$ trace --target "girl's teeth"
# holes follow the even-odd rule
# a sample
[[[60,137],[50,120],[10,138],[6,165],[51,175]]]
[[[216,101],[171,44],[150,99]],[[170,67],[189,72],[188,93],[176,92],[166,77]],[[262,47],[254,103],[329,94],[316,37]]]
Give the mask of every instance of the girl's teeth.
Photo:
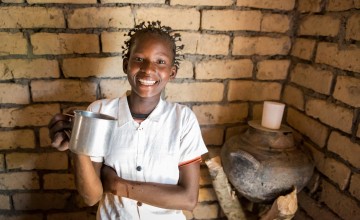
[[[157,81],[147,80],[139,79],[140,83],[144,85],[154,85],[156,82]]]

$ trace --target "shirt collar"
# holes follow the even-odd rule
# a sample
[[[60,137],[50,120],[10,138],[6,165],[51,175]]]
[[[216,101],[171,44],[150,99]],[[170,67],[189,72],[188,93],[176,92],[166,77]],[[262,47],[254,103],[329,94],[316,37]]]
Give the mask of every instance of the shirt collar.
[[[129,122],[133,121],[129,107],[127,99],[127,95],[130,93],[126,92],[120,99],[119,97],[119,105],[118,110],[119,108],[118,115],[118,122],[119,126],[121,126]],[[164,110],[165,102],[161,97],[159,101],[159,102],[155,108],[151,113],[147,119],[152,121],[157,122],[159,121],[162,114]]]

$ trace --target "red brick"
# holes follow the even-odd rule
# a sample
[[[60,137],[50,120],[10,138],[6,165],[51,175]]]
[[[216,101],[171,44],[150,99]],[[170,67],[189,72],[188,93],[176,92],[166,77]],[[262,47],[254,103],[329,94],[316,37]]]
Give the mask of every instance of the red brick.
[[[27,3],[32,4],[40,4],[53,3],[70,4],[95,4],[98,2],[95,0],[75,0],[77,1],[69,0],[27,0]]]
[[[193,79],[194,77],[193,69],[193,65],[191,61],[182,60],[180,63],[179,69],[178,69],[176,77],[178,79],[186,78],[190,78]]]
[[[105,80],[101,80],[100,85],[101,93],[101,97],[106,98],[115,98],[120,97],[125,94],[126,91],[131,90],[131,88],[129,82],[125,79],[117,80],[119,79],[103,79]]]
[[[286,55],[290,52],[291,43],[290,38],[286,36],[278,37],[247,37],[239,36],[234,38],[233,49],[232,55],[256,55],[254,54],[261,55]]]
[[[332,72],[330,71],[320,69],[307,64],[298,63],[292,71],[291,74],[291,81],[297,84],[313,90],[320,93],[329,95],[332,84],[333,79],[334,77]]]
[[[136,25],[143,21],[154,21],[158,20],[161,21],[162,25],[170,26],[173,30],[198,30],[200,26],[200,12],[194,8],[171,8],[149,7],[145,7],[136,9],[136,19],[135,17]]]
[[[275,0],[277,1],[269,0],[237,0],[237,6],[242,6],[259,8],[268,9],[290,10],[291,10],[294,8],[295,4],[295,0]]]
[[[229,36],[222,34],[203,34],[197,33],[181,32],[177,32],[181,34],[181,40],[182,38],[181,44],[185,45],[184,46],[184,49],[179,53],[183,54],[193,54],[216,55],[227,55],[229,50],[230,38]],[[213,46],[208,46],[211,45]]]
[[[31,81],[31,87],[32,97],[34,102],[55,101],[82,102],[91,102],[96,100],[96,96],[97,84],[94,82],[90,82],[74,80],[68,80],[61,79],[53,81],[45,81],[41,80],[37,81]]]
[[[335,16],[329,15],[310,15],[305,17],[300,20],[300,24],[298,32],[299,35],[315,35],[326,36],[330,36],[334,37],[335,36],[339,33],[340,27],[340,18]]]
[[[327,3],[326,10],[329,11],[345,11],[353,8],[354,6],[353,0],[329,0]]]
[[[215,219],[218,217],[219,207],[217,204],[206,204],[198,203],[194,210],[193,209],[193,214],[196,220],[197,219]]]
[[[65,22],[64,15],[62,9],[57,8],[45,7],[19,7],[15,6],[4,7],[4,6],[0,8],[0,28],[65,28]]]
[[[340,49],[336,43],[330,43],[322,42],[317,45],[319,46],[318,47],[316,57],[316,62],[325,64],[342,69],[356,72],[360,72],[360,49],[359,47],[355,45],[351,45],[344,47]]]
[[[98,78],[107,77],[116,77],[125,76],[122,70],[123,69],[122,65],[122,61],[121,57],[108,57],[104,58],[72,58],[63,60],[62,68],[65,76],[68,77],[87,77],[94,76]]]
[[[202,28],[206,30],[217,30],[222,31],[239,30],[260,31],[261,18],[262,16],[260,11],[245,11],[223,10],[204,10],[202,13]]]
[[[326,140],[329,134],[329,129],[325,126],[310,117],[309,117],[302,113],[292,108],[288,108],[287,115],[287,123],[289,124],[303,134],[308,137],[320,147],[324,147],[326,142]]]
[[[16,172],[12,173],[1,173],[0,176],[0,183],[1,181],[0,189],[3,190],[23,190],[40,189],[39,180],[39,178],[36,172]]]
[[[315,200],[314,200],[303,192],[299,192],[301,193],[298,193],[298,200],[300,207],[304,209],[308,215],[312,217],[312,219],[336,220],[340,220],[340,218],[336,217],[333,213],[321,205],[321,203]]]
[[[350,134],[351,134],[352,123],[353,119],[353,110],[336,105],[328,102],[324,100],[316,99],[307,100],[305,108],[306,114],[318,119],[322,122],[326,124],[339,129]]]
[[[116,53],[122,53],[123,49],[121,48],[125,45],[124,42],[130,37],[126,36],[123,36],[127,33],[125,32],[102,32],[101,35],[102,50],[103,52]]]
[[[311,39],[299,38],[297,38],[292,48],[291,55],[292,55],[305,60],[310,60],[313,56],[316,43],[316,41]]]
[[[230,101],[240,100],[243,101],[252,101],[275,100],[279,100],[280,98],[281,88],[281,84],[280,83],[272,82],[265,82],[243,81],[238,81],[232,80],[229,82],[228,99]]]
[[[261,31],[264,32],[273,32],[284,33],[290,30],[290,18],[288,15],[276,14],[264,14],[261,23]]]
[[[76,189],[75,184],[74,175],[72,174],[65,174],[49,173],[51,174],[46,174],[43,176],[44,182],[44,189],[69,189],[74,190]]]
[[[0,171],[4,171],[5,169],[5,161],[4,154],[0,154]]]
[[[336,132],[333,131],[330,136],[330,137],[328,141],[328,150],[329,150],[339,155],[345,160],[350,162],[354,167],[359,168],[360,168],[360,156],[359,158],[360,152],[360,145],[356,143],[352,142],[350,138],[342,135],[340,133]]]
[[[28,126],[47,126],[52,116],[59,112],[60,112],[60,108],[58,104],[38,104],[36,105],[30,105],[25,107],[17,108],[4,108],[0,109],[0,127],[13,127],[17,126],[21,127]]]
[[[223,128],[211,127],[206,127],[201,129],[203,138],[206,145],[219,145],[223,144],[224,130]]]
[[[201,188],[200,187],[199,192],[198,202],[208,202],[217,201],[216,193],[215,192],[213,188]]]
[[[14,207],[17,210],[41,210],[60,209],[64,209],[68,199],[69,199],[70,195],[69,193],[17,193],[13,195],[13,199]]]
[[[257,73],[256,77],[261,80],[281,80],[286,79],[288,73],[288,69],[290,65],[290,60],[263,60],[265,61],[260,61],[257,65]]]
[[[298,109],[299,110],[304,110],[304,96],[303,91],[293,86],[291,86],[287,85],[283,93],[283,101],[287,104],[292,106]]]
[[[253,64],[250,59],[232,60],[225,60],[209,60],[200,62],[196,64],[196,70],[195,68],[196,75],[196,79],[220,79],[249,78],[252,76]]]
[[[170,3],[170,5],[184,5],[201,6],[227,6],[232,5],[232,0],[199,0],[195,1],[191,0],[172,0]]]
[[[11,208],[10,201],[10,197],[7,195],[0,195],[0,209],[5,210],[10,210]],[[1,216],[0,214],[0,219],[5,219]]]
[[[12,33],[0,32],[0,56],[17,54],[22,55],[27,53],[27,42],[25,38],[22,33]],[[0,76],[6,74],[6,72],[2,71]],[[0,17],[1,15],[1,7],[0,9]],[[0,22],[0,28],[1,26],[1,20]]]
[[[349,190],[350,193],[359,200],[360,200],[360,174],[353,174],[351,178],[351,180]]]
[[[349,18],[346,25],[346,39],[351,39],[359,41],[360,39],[360,14],[358,13],[359,14],[354,14],[349,17]]]
[[[30,96],[29,89],[27,85],[10,83],[1,83],[0,86],[0,103],[22,104],[29,104],[30,102]]]
[[[211,177],[207,168],[205,169],[206,168],[201,168],[200,171],[200,177],[199,184],[200,186],[209,185],[212,183]]]
[[[4,131],[0,131],[0,149],[6,149],[25,148],[35,148],[35,135],[33,131],[29,129],[25,129],[27,130],[16,130]]]
[[[70,29],[93,28],[132,28],[134,25],[134,17],[130,7],[128,6],[126,7],[91,7],[85,8],[75,9],[69,14],[68,19],[68,25]]]
[[[28,79],[43,78],[59,78],[60,74],[57,60],[39,59],[31,59],[27,60],[19,59],[9,59],[7,60],[0,60],[0,72],[3,74],[0,74],[0,80],[15,79],[19,79],[24,78]]]
[[[334,90],[333,97],[345,103],[355,107],[360,107],[360,98],[359,94],[360,88],[360,78],[358,78],[347,76],[338,76],[336,80],[335,88]]]
[[[344,190],[348,183],[349,183],[351,171],[350,170],[347,166],[340,162],[332,158],[327,157],[321,152],[315,149],[314,147],[307,143],[305,143],[305,146],[310,150],[311,150],[313,158],[314,158],[315,165],[318,170],[337,184],[339,185],[340,189]]]
[[[224,86],[222,83],[214,82],[196,82],[192,83],[170,83],[166,86],[165,90],[165,94],[166,100],[174,102],[208,102],[221,101],[223,98],[224,90]]]
[[[298,0],[299,4],[297,8],[297,10],[298,10],[303,13],[306,12],[320,12],[321,10],[321,1],[323,0]]]
[[[342,219],[347,220],[352,220],[357,219],[360,215],[360,208],[356,201],[349,197],[345,195],[328,182],[324,181],[323,182],[323,190],[320,197],[321,201],[325,202],[325,204],[342,218]]]
[[[74,53],[78,54],[95,53],[100,53],[99,47],[99,43],[98,36],[94,34],[79,34],[61,33],[57,34],[49,33],[37,33],[32,35],[31,36],[31,42],[33,46],[33,53],[37,55],[50,54],[58,55],[61,54],[70,54]]]
[[[54,170],[63,170],[68,168],[68,158],[65,152],[56,152],[54,153],[10,153],[6,155],[6,161],[8,169],[12,169],[31,170],[35,169]]]
[[[193,106],[193,110],[196,115],[198,120],[201,125],[216,124],[221,124],[232,123],[243,122],[247,116],[248,114],[248,106],[245,102],[241,104],[231,104],[223,105],[213,104],[205,105]]]
[[[40,147],[50,147],[51,143],[51,141],[49,135],[49,129],[46,127],[42,127],[42,129],[41,127],[39,131]]]

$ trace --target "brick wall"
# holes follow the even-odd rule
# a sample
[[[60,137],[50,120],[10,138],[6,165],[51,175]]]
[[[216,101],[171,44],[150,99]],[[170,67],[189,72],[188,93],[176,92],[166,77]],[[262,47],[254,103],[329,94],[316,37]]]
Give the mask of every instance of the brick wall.
[[[300,210],[295,219],[299,220],[308,219],[343,219],[350,220],[357,219],[360,215],[360,184],[359,180],[360,174],[360,129],[359,125],[360,119],[360,49],[359,45],[360,37],[360,0],[298,0],[297,14],[295,34],[291,51],[291,64],[287,81],[281,98],[288,106],[286,121],[298,132],[298,140],[312,152],[316,167],[315,174],[305,190],[299,193]]]
[[[164,92],[166,100],[185,103],[195,112],[201,125],[204,138],[212,156],[217,155],[226,139],[243,131],[248,120],[261,118],[263,100],[278,100],[287,103],[285,122],[294,128],[298,142],[309,148],[314,155],[316,171],[312,180],[299,196],[300,207],[296,219],[353,219],[360,214],[360,164],[359,160],[360,142],[360,50],[358,44],[360,40],[360,0],[144,0],[138,1],[114,0],[1,0],[0,5],[0,219],[94,219],[96,207],[86,208],[75,191],[69,155],[65,152],[58,152],[50,148],[47,125],[52,115],[58,112],[65,112],[70,108],[83,108],[96,99],[118,97],[130,88],[122,69],[121,48],[125,33],[138,22],[150,20],[159,20],[181,33],[185,48],[183,52],[186,59],[181,64],[177,79],[170,83]],[[220,219],[224,218],[216,198],[206,166],[202,165],[201,171],[199,203],[193,212],[185,212],[188,219]]]

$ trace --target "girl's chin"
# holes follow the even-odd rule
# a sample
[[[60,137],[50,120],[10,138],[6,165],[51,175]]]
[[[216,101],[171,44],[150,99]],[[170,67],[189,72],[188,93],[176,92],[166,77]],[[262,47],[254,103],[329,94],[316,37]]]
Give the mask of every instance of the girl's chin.
[[[152,98],[158,96],[160,97],[161,93],[162,92],[150,91],[136,90],[136,93],[139,97],[144,98]]]

